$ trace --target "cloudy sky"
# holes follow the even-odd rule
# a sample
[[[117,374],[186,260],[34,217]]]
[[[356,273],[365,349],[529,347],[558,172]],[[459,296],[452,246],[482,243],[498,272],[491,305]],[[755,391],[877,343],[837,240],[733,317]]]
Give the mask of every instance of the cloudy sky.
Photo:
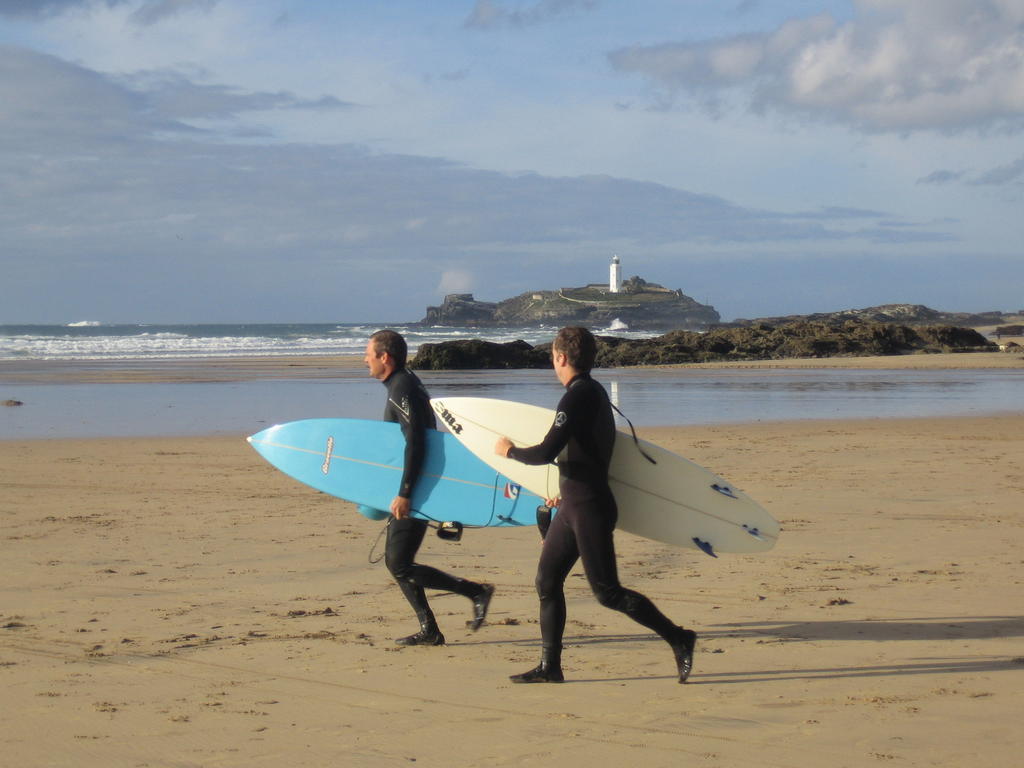
[[[486,300],[606,279],[611,254],[620,255],[626,276],[636,274],[714,305],[725,319],[826,311],[908,301],[955,312],[1024,309],[1024,0],[88,0],[0,0],[0,323],[121,322],[392,322],[417,320],[448,292],[470,292]]]

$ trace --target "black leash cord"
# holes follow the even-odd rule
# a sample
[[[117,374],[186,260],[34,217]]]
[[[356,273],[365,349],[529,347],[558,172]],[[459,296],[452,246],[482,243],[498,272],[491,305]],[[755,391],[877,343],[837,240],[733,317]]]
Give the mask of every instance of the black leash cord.
[[[630,428],[634,442],[640,453],[651,463],[656,465],[657,461],[646,452],[642,448],[639,443],[634,426],[630,420],[614,403],[610,403],[611,407],[624,419],[625,419]]]
[[[388,525],[390,525],[390,520],[394,518],[389,515],[388,522],[381,526],[380,531],[371,548],[368,555],[368,562],[371,564],[377,564],[384,558],[386,553],[382,553],[378,558],[374,559],[374,552],[379,544],[382,536],[384,535]]]
[[[443,536],[441,532],[447,530],[443,521],[427,520],[427,525],[438,532],[439,537],[446,538],[457,541],[461,539],[462,531],[466,528],[476,528],[482,526],[465,526],[457,524],[456,533],[447,537]],[[394,518],[393,516],[389,516],[386,523],[382,526],[368,554],[368,562],[371,564],[377,564],[386,556],[386,552],[375,558],[374,553],[378,546],[382,537]]]

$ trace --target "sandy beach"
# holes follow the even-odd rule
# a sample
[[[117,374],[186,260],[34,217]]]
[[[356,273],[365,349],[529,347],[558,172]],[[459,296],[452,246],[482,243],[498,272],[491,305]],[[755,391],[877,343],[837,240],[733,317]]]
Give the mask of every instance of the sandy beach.
[[[498,586],[489,622],[476,634],[464,630],[467,602],[451,594],[433,597],[448,646],[398,649],[391,640],[416,628],[410,611],[381,563],[369,563],[381,525],[357,516],[351,505],[301,486],[264,463],[240,437],[0,441],[4,576],[0,606],[0,672],[5,764],[21,766],[485,765],[818,766],[1011,764],[1023,744],[1018,719],[1024,703],[1024,516],[1024,414],[987,418],[771,423],[743,426],[645,429],[642,435],[721,473],[763,503],[784,525],[779,545],[766,555],[711,557],[618,534],[622,582],[649,594],[667,614],[700,632],[694,675],[685,687],[674,682],[671,655],[660,639],[594,602],[578,568],[569,579],[565,685],[513,686],[507,676],[532,666],[538,655],[537,603],[532,584],[539,538],[533,529],[471,531],[459,544],[428,538],[421,560]]]

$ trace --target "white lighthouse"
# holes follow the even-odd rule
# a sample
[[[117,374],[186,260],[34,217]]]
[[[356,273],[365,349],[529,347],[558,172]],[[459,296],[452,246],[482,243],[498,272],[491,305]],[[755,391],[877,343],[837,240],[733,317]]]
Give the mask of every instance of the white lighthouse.
[[[619,258],[617,255],[613,255],[610,266],[609,289],[609,293],[619,293],[622,287],[621,270]]]

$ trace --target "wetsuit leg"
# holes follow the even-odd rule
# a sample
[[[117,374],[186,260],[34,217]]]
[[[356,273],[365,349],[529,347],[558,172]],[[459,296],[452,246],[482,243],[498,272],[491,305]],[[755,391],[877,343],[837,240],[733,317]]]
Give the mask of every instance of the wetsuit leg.
[[[574,508],[564,502],[552,521],[544,540],[536,577],[536,587],[540,602],[540,619],[543,648],[549,651],[560,650],[566,619],[566,607],[564,593],[564,582],[579,556],[571,520],[575,514]]]
[[[565,679],[561,669],[561,645],[566,619],[566,610],[564,594],[564,581],[578,557],[574,534],[568,522],[573,513],[564,503],[550,526],[544,539],[535,582],[540,602],[540,619],[542,639],[542,651],[540,665],[526,672],[509,677],[513,683],[560,683]]]
[[[617,515],[613,501],[595,500],[575,518],[576,541],[588,581],[598,601],[602,605],[624,613],[637,623],[654,631],[671,644],[676,641],[679,628],[658,610],[651,600],[640,593],[623,587],[618,579],[613,534]]]
[[[421,520],[397,520],[392,518],[388,521],[385,552],[385,563],[409,603],[414,610],[422,628],[436,627],[435,618],[429,606],[423,587],[413,583],[411,579],[415,555],[422,542],[427,526]]]

